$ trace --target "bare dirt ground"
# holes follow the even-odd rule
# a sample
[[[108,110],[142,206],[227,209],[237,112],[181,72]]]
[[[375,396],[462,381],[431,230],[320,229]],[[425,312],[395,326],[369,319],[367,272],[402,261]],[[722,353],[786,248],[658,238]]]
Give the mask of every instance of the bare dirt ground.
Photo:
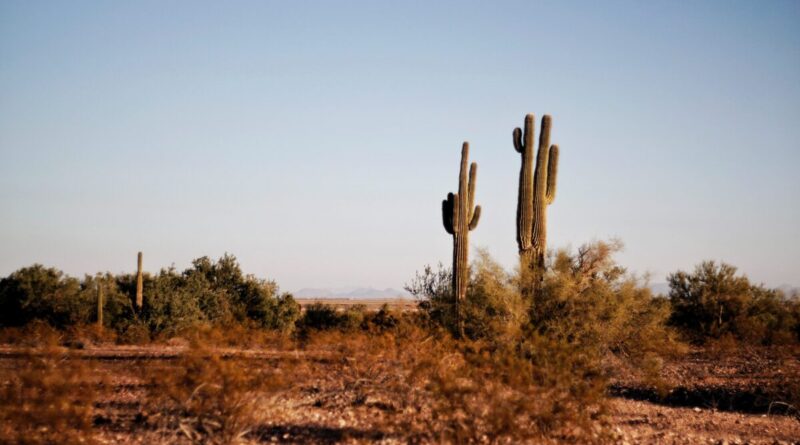
[[[797,397],[800,383],[800,355],[783,351],[730,351],[723,353],[697,350],[664,364],[662,393],[631,371],[621,370],[611,386],[610,423],[615,443],[642,444],[779,444],[800,443],[800,418],[794,408],[780,401]],[[288,392],[278,393],[269,401],[268,416],[245,436],[252,443],[389,443],[432,442],[404,436],[395,429],[385,429],[386,418],[392,411],[392,396],[370,391],[370,383],[341,384],[341,379],[329,378],[322,372],[318,380],[305,382]],[[69,359],[84,362],[90,371],[87,379],[98,382],[100,396],[95,403],[92,426],[101,443],[189,443],[178,428],[164,428],[158,413],[149,407],[146,381],[141,378],[142,369],[173,368],[185,350],[186,346],[88,346],[83,349],[70,351]],[[223,355],[247,358],[255,367],[273,367],[282,361],[301,358],[316,367],[326,367],[325,351],[284,351],[225,349]],[[0,346],[0,382],[7,383],[31,352],[16,346]]]
[[[374,311],[378,310],[384,305],[393,310],[405,312],[417,310],[417,302],[412,299],[406,299],[402,298],[392,299],[381,298],[369,299],[330,298],[299,298],[295,300],[300,304],[303,309],[314,303],[322,303],[340,309],[346,309],[357,305],[361,305],[365,306],[366,310]]]

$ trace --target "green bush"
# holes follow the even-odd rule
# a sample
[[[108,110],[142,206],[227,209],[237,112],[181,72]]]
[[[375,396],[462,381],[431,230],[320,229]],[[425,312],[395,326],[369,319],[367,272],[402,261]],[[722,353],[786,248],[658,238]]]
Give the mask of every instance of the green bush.
[[[191,267],[181,273],[170,267],[154,275],[145,273],[143,277],[144,305],[140,312],[135,311],[132,304],[136,288],[136,278],[133,274],[85,276],[82,281],[65,275],[59,270],[38,265],[20,269],[0,281],[0,326],[21,326],[38,319],[60,329],[76,325],[94,323],[97,318],[97,293],[100,286],[104,297],[104,326],[118,332],[123,340],[140,341],[153,335],[173,335],[201,324],[226,326],[235,323],[255,324],[264,328],[285,330],[293,327],[300,314],[299,304],[288,294],[279,294],[277,283],[243,274],[235,258],[227,253],[215,263],[206,257],[194,260]]]
[[[453,333],[455,328],[455,322],[452,292],[452,270],[439,263],[436,269],[429,265],[425,266],[422,272],[417,272],[412,280],[404,286],[404,289],[416,298],[418,308],[429,327],[442,327]]]
[[[65,275],[55,268],[46,268],[38,263],[16,271],[0,281],[0,326],[22,326],[36,319],[44,321],[55,327],[61,328],[70,325],[89,321],[91,312],[87,307],[87,293],[82,291],[80,282],[76,279]]]
[[[668,276],[670,288],[669,296],[672,307],[671,323],[680,328],[694,341],[699,342],[729,336],[748,343],[769,345],[797,342],[800,338],[800,313],[797,300],[787,298],[781,291],[753,285],[745,275],[736,275],[737,269],[729,264],[705,261],[697,265],[693,273],[678,271]]]
[[[337,331],[347,333],[353,333],[357,331],[366,331],[374,333],[382,333],[396,328],[402,324],[411,324],[411,318],[391,310],[387,304],[383,304],[377,311],[369,311],[365,304],[355,304],[343,310],[338,310],[333,306],[319,302],[315,302],[307,307],[303,315],[297,323],[297,327],[303,338],[313,331]]]
[[[523,328],[528,322],[528,305],[523,299],[518,289],[515,277],[507,273],[499,263],[495,262],[485,250],[478,249],[476,258],[471,265],[471,277],[464,307],[466,335],[473,339],[488,339],[505,342],[520,335]]]
[[[302,316],[298,321],[298,328],[303,332],[307,332],[311,330],[322,330],[339,329],[345,327],[344,317],[338,313],[335,307],[320,302],[316,302],[307,306]]]
[[[471,263],[470,279],[463,307],[465,335],[472,339],[500,340],[516,334],[527,321],[526,307],[515,285],[515,278],[510,275],[483,250],[478,248],[476,260]],[[418,308],[430,327],[441,327],[453,333],[456,328],[451,286],[452,275],[450,270],[440,264],[436,270],[427,265],[422,272],[418,272],[413,280],[405,286],[406,290],[418,299]]]
[[[614,261],[613,255],[622,249],[622,243],[616,242],[597,242],[581,246],[574,255],[566,250],[560,250],[549,258],[549,267],[544,279],[542,291],[534,294],[531,304],[531,327],[538,333],[561,338],[571,343],[585,345],[602,352],[606,350],[628,357],[642,358],[648,355],[674,350],[678,347],[674,334],[666,325],[669,315],[669,305],[663,299],[655,298],[649,288]]]

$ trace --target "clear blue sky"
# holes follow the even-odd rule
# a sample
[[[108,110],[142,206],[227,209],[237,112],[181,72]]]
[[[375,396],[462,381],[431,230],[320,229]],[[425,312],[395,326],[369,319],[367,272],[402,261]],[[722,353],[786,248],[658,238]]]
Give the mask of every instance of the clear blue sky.
[[[426,263],[449,262],[452,241],[441,226],[440,201],[456,187],[460,142],[469,140],[479,168],[477,194],[485,213],[471,240],[511,268],[516,260],[514,222],[519,158],[512,147],[511,132],[528,112],[553,114],[553,141],[561,145],[558,197],[549,210],[550,246],[575,246],[594,239],[621,238],[627,246],[619,260],[635,272],[653,272],[653,281],[705,259],[725,260],[767,285],[800,284],[800,1],[739,2],[377,2],[234,1],[46,2],[0,1],[0,276],[38,261],[76,275],[100,270],[133,271],[138,250],[144,250],[146,270],[173,264],[186,268],[192,258],[234,253],[246,272],[276,279],[283,288],[361,285],[398,288]]]

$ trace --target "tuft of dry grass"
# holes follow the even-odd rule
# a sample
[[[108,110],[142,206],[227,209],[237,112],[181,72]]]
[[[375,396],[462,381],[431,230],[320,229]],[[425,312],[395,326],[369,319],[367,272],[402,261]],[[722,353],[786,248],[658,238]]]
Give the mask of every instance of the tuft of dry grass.
[[[184,436],[194,443],[213,444],[233,444],[242,442],[255,428],[265,421],[267,414],[267,405],[285,385],[286,380],[285,369],[280,371],[266,368],[262,363],[242,357],[226,356],[218,349],[208,347],[205,343],[194,340],[186,353],[181,356],[177,363],[166,368],[147,368],[144,372],[147,377],[150,404],[160,420],[161,427],[172,433]]]

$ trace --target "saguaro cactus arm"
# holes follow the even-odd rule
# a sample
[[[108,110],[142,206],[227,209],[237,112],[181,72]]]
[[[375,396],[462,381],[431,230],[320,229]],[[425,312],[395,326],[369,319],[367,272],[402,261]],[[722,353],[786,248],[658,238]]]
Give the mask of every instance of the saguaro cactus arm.
[[[447,233],[452,235],[454,232],[454,228],[453,221],[455,205],[455,197],[453,193],[448,193],[447,197],[448,198],[442,201],[442,212],[443,224]]]
[[[480,218],[481,212],[481,207],[482,206],[478,205],[474,208],[473,214],[471,220],[469,224],[469,231],[474,230],[477,226]]]
[[[547,187],[546,196],[548,205],[554,201],[556,193],[556,183],[558,168],[558,162],[559,150],[558,145],[553,144],[550,148],[547,177]]]

